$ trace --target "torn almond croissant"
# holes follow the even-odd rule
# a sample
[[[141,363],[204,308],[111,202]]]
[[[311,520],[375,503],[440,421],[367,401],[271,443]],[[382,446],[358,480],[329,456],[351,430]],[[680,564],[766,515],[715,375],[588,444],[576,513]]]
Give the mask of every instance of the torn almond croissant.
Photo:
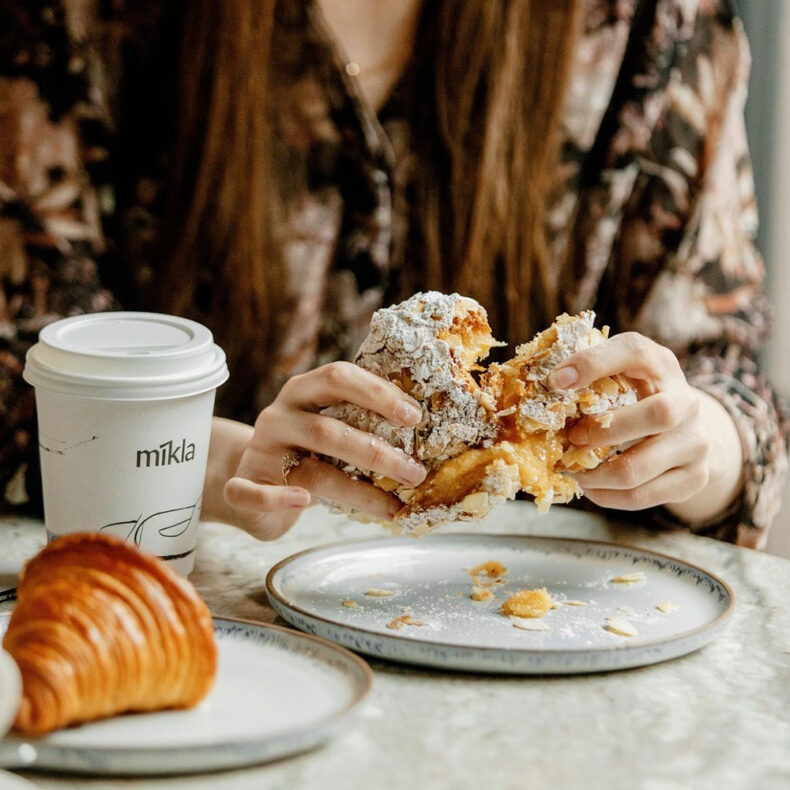
[[[18,590],[18,600],[2,643],[21,669],[24,695],[14,725],[19,732],[37,736],[63,727],[127,712],[194,707],[208,692],[213,684],[217,660],[210,612],[191,584],[158,559],[106,535],[78,533],[55,539],[25,566]]]
[[[547,511],[552,502],[567,502],[582,493],[577,483],[563,472],[594,468],[609,454],[609,448],[579,449],[569,443],[566,433],[574,421],[584,415],[598,415],[602,420],[612,410],[637,401],[635,390],[623,376],[604,378],[576,391],[561,391],[550,388],[547,377],[554,367],[574,353],[606,340],[606,334],[593,327],[594,313],[588,310],[577,316],[561,315],[550,327],[516,350],[516,356],[504,363],[481,368],[478,364],[494,346],[503,345],[492,338],[485,310],[473,299],[431,292],[416,294],[401,304],[377,311],[355,362],[393,381],[423,404],[423,420],[414,428],[394,427],[376,414],[347,403],[324,412],[375,434],[418,459],[430,470],[422,484],[414,489],[348,466],[346,472],[366,478],[403,500],[404,506],[386,526],[397,533],[422,534],[435,526],[452,521],[483,518],[495,503],[513,498],[519,490],[532,494],[541,513]],[[482,373],[477,381],[472,371]]]

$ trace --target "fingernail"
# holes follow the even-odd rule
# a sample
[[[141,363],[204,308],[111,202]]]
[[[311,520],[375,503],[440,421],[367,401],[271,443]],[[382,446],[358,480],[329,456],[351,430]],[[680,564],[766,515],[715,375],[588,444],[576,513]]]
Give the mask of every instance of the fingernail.
[[[401,465],[401,473],[399,478],[404,484],[416,486],[420,484],[426,477],[427,471],[422,465],[410,458]]]
[[[303,489],[291,489],[286,492],[285,498],[286,504],[290,507],[306,507],[310,504],[311,500],[309,492]]]
[[[549,376],[550,385],[556,389],[567,389],[572,388],[579,378],[578,373],[575,367],[570,366],[556,370]]]
[[[395,415],[398,420],[405,425],[415,425],[422,419],[422,413],[421,409],[412,403],[407,401],[401,400],[395,405]]]

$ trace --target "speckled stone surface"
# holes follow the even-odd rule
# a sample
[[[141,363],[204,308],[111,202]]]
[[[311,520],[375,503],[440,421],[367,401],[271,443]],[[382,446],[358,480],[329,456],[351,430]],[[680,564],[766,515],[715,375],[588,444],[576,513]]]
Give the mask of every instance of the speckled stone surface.
[[[42,788],[172,788],[290,790],[333,788],[388,790],[480,788],[544,790],[562,788],[650,790],[790,788],[790,561],[679,532],[655,532],[624,524],[610,524],[588,514],[554,507],[548,516],[538,517],[533,506],[518,502],[496,508],[484,524],[466,525],[457,531],[556,535],[606,540],[658,550],[696,564],[723,577],[734,589],[737,604],[727,630],[706,648],[677,660],[636,670],[574,677],[513,678],[426,671],[374,661],[375,685],[368,704],[353,728],[314,752],[261,767],[211,775],[138,780],[73,778],[31,773],[23,775]],[[264,592],[265,574],[275,562],[299,550],[331,541],[372,536],[377,528],[356,524],[314,508],[282,539],[265,545],[228,526],[204,524],[193,580],[215,614],[275,621]],[[0,580],[44,541],[40,525],[7,519],[0,522]]]

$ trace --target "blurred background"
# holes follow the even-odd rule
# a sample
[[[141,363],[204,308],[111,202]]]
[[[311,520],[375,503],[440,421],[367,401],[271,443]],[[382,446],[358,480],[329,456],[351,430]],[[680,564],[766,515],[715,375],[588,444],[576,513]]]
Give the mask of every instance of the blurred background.
[[[774,306],[776,318],[774,336],[766,351],[765,364],[773,384],[790,401],[790,267],[787,262],[790,257],[790,0],[740,0],[735,4],[743,20],[752,53],[752,67],[746,111],[747,129],[753,162],[760,219],[759,243],[765,259],[768,277],[768,288]],[[774,524],[768,546],[768,551],[790,558],[790,483],[787,485],[782,511]]]

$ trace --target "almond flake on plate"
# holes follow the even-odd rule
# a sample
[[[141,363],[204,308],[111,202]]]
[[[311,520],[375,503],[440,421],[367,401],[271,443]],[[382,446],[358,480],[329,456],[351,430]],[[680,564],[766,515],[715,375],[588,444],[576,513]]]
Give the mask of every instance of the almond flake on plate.
[[[632,573],[615,576],[609,580],[613,583],[619,583],[621,584],[634,583],[646,580],[645,572],[640,571]]]
[[[525,620],[521,618],[512,617],[511,621],[514,627],[521,630],[530,631],[539,631],[543,632],[551,630],[549,626],[545,622],[538,620]]]
[[[608,617],[604,629],[615,634],[627,637],[633,637],[638,635],[638,632],[634,626],[628,621],[618,617]]]
[[[352,600],[342,600],[342,605],[347,608],[358,608],[359,606],[357,602]]]
[[[395,594],[395,590],[390,590],[379,588],[375,588],[371,587],[366,590],[364,594],[368,596],[375,597],[386,597],[391,596]]]
[[[676,605],[669,600],[667,600],[658,604],[655,608],[660,611],[666,613],[672,611],[678,610],[680,607]]]
[[[588,602],[583,601],[579,600],[564,600],[559,602],[560,604],[566,606],[587,606]]]
[[[623,605],[618,607],[618,610],[627,613],[633,613],[635,612],[634,608],[628,605]]]

